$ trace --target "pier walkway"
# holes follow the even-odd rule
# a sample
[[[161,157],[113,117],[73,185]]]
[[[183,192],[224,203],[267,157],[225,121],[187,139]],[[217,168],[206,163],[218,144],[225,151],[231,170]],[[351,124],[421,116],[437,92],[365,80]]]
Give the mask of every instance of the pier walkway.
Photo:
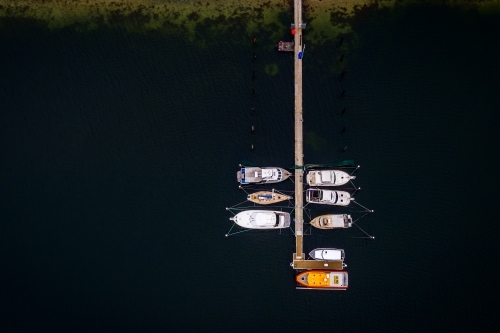
[[[295,127],[294,131],[295,151],[295,165],[300,167],[304,166],[303,157],[303,121],[302,98],[302,57],[299,58],[299,52],[303,52],[302,33],[303,33],[302,16],[302,0],[294,0],[294,25],[295,29],[294,42],[294,90],[295,100],[294,119]],[[295,215],[295,225],[296,251],[293,255],[293,260],[292,267],[299,270],[312,269],[323,269],[342,270],[343,266],[342,261],[328,261],[306,260],[306,255],[303,251],[303,203],[304,205],[303,178],[304,172],[303,168],[295,168],[295,205],[294,209]]]
[[[294,131],[295,135],[295,166],[303,166],[303,139],[302,96],[302,59],[299,59],[298,55],[302,50],[302,0],[294,0],[294,20],[296,32],[294,36],[294,90],[295,102],[294,119],[295,127]],[[296,247],[296,252],[294,255],[294,266],[296,260],[305,260],[302,244],[303,240],[303,174],[304,172],[302,168],[295,168],[295,225]]]

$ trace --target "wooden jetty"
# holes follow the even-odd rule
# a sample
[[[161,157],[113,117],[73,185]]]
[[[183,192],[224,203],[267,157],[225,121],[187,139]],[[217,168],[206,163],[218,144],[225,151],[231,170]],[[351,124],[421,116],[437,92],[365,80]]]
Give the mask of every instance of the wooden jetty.
[[[279,41],[277,48],[278,51],[281,52],[294,52],[294,42],[287,42]]]
[[[343,270],[343,265],[342,261],[329,261],[307,260],[306,255],[303,251],[303,204],[304,200],[303,195],[303,180],[304,172],[303,168],[304,164],[303,153],[303,116],[302,83],[302,70],[303,54],[302,35],[305,25],[302,21],[302,0],[294,0],[294,23],[291,28],[295,29],[294,40],[294,93],[295,97],[294,110],[294,123],[295,159],[295,205],[294,209],[295,215],[295,228],[296,248],[291,266],[295,269],[299,270],[318,269],[324,269]]]

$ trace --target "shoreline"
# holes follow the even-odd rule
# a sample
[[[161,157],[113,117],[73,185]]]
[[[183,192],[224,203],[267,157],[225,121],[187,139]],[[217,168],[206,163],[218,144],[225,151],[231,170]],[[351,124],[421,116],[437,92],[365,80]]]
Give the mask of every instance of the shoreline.
[[[91,31],[101,27],[109,27],[118,26],[130,31],[143,31],[156,30],[186,32],[189,39],[194,39],[198,25],[223,32],[236,29],[243,29],[249,36],[264,30],[277,38],[284,32],[277,27],[288,29],[289,25],[282,19],[287,15],[293,16],[293,0],[18,0],[14,2],[10,0],[0,0],[0,18],[17,18],[34,20],[41,23],[51,29],[58,29],[71,26],[80,31]],[[422,4],[436,4],[437,1],[424,0],[420,1],[416,0],[399,1],[393,0],[303,0],[304,19],[310,29],[305,30],[308,37],[312,42],[319,42],[352,32],[349,20],[366,7],[379,8],[392,8]],[[484,13],[500,13],[500,0],[479,0],[472,2],[465,0],[443,0],[438,4],[477,10]],[[0,30],[2,25],[0,20]]]

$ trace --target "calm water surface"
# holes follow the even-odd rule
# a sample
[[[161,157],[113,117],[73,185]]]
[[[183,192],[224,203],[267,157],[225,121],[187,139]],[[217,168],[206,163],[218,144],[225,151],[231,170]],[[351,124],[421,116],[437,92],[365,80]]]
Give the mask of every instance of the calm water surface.
[[[357,172],[358,202],[376,211],[358,223],[377,240],[356,239],[364,234],[356,228],[331,233],[315,230],[305,240],[305,252],[317,247],[345,248],[351,286],[347,292],[296,291],[290,265],[295,242],[290,232],[251,232],[225,238],[231,214],[224,209],[245,199],[235,180],[238,162],[245,160],[262,165],[293,166],[293,56],[271,51],[274,41],[259,36],[258,46],[242,42],[241,36],[202,35],[198,38],[211,41],[208,47],[159,33],[136,34],[110,28],[82,34],[71,29],[49,31],[13,21],[0,34],[0,145],[0,206],[3,270],[2,298],[5,310],[0,318],[9,331],[188,331],[197,330],[366,331],[489,329],[494,321],[488,307],[496,303],[490,256],[496,254],[496,190],[499,184],[498,132],[500,45],[495,32],[500,30],[499,18],[439,7],[419,7],[396,11],[364,11],[352,21],[356,37],[348,36],[340,50],[336,41],[310,47],[304,57],[304,122],[306,163],[328,163],[351,158],[363,167]],[[292,189],[291,182],[279,188]]]

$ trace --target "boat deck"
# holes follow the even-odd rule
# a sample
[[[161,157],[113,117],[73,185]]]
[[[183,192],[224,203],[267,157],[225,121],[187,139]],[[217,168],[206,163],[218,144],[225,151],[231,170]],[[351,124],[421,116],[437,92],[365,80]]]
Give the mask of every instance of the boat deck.
[[[331,261],[307,260],[302,260],[297,258],[294,253],[293,260],[293,268],[299,270],[322,269],[339,270],[343,270],[343,261],[339,260]]]
[[[278,44],[278,51],[281,52],[293,52],[294,50],[294,42],[286,42],[280,41]]]

